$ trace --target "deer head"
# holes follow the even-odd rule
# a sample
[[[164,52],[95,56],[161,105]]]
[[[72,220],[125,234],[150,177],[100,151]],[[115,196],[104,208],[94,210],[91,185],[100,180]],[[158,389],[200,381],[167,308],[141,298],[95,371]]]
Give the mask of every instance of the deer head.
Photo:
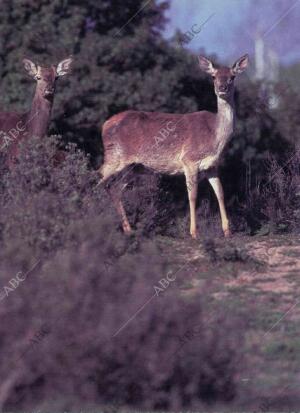
[[[211,75],[213,79],[215,92],[218,97],[226,100],[233,95],[234,87],[234,80],[236,76],[244,71],[247,67],[249,62],[249,58],[247,54],[236,61],[231,68],[227,67],[216,68],[210,60],[203,56],[199,56],[199,63],[201,70]]]
[[[55,86],[57,78],[66,74],[70,71],[71,66],[73,59],[70,57],[60,62],[57,66],[53,65],[50,67],[44,67],[37,65],[28,59],[23,59],[23,62],[26,72],[37,81],[37,86],[40,91],[43,98],[50,100],[53,98],[55,90]]]

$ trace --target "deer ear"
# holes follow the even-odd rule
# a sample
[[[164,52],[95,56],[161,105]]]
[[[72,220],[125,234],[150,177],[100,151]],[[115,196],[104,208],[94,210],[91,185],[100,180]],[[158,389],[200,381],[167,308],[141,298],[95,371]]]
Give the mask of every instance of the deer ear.
[[[232,67],[232,71],[234,75],[236,75],[242,73],[247,67],[249,63],[249,58],[248,54],[246,54],[236,61]]]
[[[199,61],[200,69],[205,72],[211,75],[214,75],[216,71],[216,70],[213,65],[213,64],[210,60],[203,56],[199,56]]]
[[[61,76],[65,75],[70,72],[72,61],[73,63],[73,58],[71,57],[68,58],[60,62],[57,66],[56,70],[57,76]]]
[[[34,64],[31,60],[24,58],[23,60],[23,64],[25,69],[29,75],[35,78],[38,72],[38,68],[37,68],[36,64]]]

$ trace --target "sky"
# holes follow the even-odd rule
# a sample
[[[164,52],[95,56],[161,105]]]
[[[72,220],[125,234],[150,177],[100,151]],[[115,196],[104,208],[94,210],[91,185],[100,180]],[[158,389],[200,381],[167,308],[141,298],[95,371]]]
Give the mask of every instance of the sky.
[[[199,26],[209,19],[202,27],[200,33],[194,37],[187,47],[195,51],[203,49],[209,54],[217,54],[221,60],[225,62],[246,53],[254,54],[254,39],[258,31],[262,34],[267,45],[275,52],[282,63],[288,64],[300,60],[300,0],[170,0],[171,7],[167,14],[169,20],[165,33],[165,37],[171,37],[177,29],[187,33],[194,24]]]

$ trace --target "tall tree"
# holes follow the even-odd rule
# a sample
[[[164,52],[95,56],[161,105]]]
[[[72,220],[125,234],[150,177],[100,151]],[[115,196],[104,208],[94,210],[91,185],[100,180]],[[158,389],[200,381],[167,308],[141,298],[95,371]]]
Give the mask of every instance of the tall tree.
[[[182,112],[198,110],[198,98],[208,86],[197,68],[196,60],[181,47],[175,48],[162,38],[162,30],[166,21],[164,13],[168,6],[168,1],[161,2],[138,0],[84,0],[5,0],[0,10],[0,54],[2,85],[1,101],[3,105],[22,109],[29,104],[32,92],[21,67],[21,59],[25,55],[42,63],[56,63],[71,53],[74,57],[74,67],[73,74],[62,81],[56,96],[53,114],[53,128],[55,132],[91,142],[90,131],[85,138],[81,128],[93,125],[98,127],[111,115],[126,109],[173,111]],[[96,147],[99,143],[96,136],[94,143]]]

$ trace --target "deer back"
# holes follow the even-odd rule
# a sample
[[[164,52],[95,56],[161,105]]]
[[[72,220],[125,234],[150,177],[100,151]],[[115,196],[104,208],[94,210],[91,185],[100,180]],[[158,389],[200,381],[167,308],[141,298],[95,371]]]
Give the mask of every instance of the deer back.
[[[181,173],[183,169],[182,160],[183,156],[188,156],[196,162],[206,157],[208,154],[213,153],[216,143],[215,135],[216,125],[216,114],[205,111],[182,115],[180,114],[170,114],[154,112],[144,112],[128,111],[111,117],[103,126],[103,142],[105,153],[113,155],[119,154],[125,164],[136,163],[140,163],[159,172],[172,174]]]

